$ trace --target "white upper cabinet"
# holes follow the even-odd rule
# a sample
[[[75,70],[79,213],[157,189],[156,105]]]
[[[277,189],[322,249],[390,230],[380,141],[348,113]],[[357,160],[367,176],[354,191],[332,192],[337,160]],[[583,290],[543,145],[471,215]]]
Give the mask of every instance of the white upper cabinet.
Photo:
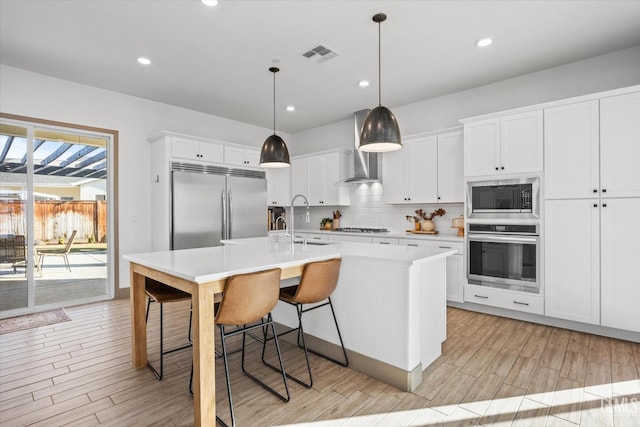
[[[508,174],[517,174],[531,172],[540,172],[543,168],[543,123],[542,110],[510,115],[497,118],[464,123],[464,176],[478,176]]]
[[[224,148],[223,144],[219,144],[211,142],[205,142],[174,136],[168,136],[171,140],[171,156],[177,158],[191,160],[195,160],[203,162],[222,163],[223,161],[223,152]]]
[[[308,198],[308,183],[309,179],[308,174],[308,162],[307,158],[295,158],[291,160],[291,197],[301,194]],[[302,198],[298,198],[295,202],[295,206],[300,206],[304,205],[304,201]]]
[[[499,128],[499,119],[491,119],[482,121],[465,124],[464,129],[464,176],[473,176],[490,175],[499,173],[500,153]]]
[[[600,189],[599,180],[599,115],[598,100],[584,102],[557,107],[544,110],[545,192],[545,198],[550,199],[581,198],[598,197]]]
[[[414,138],[406,138],[403,142],[403,149],[383,154],[383,186],[384,192],[383,199],[385,203],[398,204],[433,203],[437,202],[437,175],[438,166],[437,149],[437,135]]]
[[[463,132],[459,130],[438,135],[437,150],[438,154],[437,201],[440,203],[459,203],[464,201],[463,166]]]
[[[438,203],[460,203],[464,201],[463,173],[463,135],[461,130],[406,138],[402,149],[397,151],[382,154],[383,158],[383,202],[393,204]]]
[[[224,160],[226,164],[231,165],[250,167],[259,167],[260,150],[255,148],[246,147],[242,147],[227,145],[224,149]]]
[[[293,159],[291,176],[292,184],[292,196],[299,194],[305,195],[309,202],[310,206],[336,206],[349,204],[349,188],[345,185],[336,185],[342,180],[346,179],[349,174],[349,157],[343,152],[332,152]],[[299,198],[294,205],[299,206],[304,204],[303,198]]]
[[[600,151],[600,180],[602,197],[640,197],[640,91],[623,95],[609,97],[600,99],[600,132],[601,136]]]
[[[274,168],[266,169],[267,187],[267,202],[269,206],[289,206],[291,198],[291,167],[286,168]]]

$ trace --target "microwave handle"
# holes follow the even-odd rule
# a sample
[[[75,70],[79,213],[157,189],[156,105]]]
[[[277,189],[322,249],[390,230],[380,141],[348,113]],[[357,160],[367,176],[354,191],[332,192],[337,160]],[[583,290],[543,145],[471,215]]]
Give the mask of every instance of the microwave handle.
[[[536,243],[538,239],[537,237],[533,237],[497,236],[493,235],[489,236],[485,235],[478,235],[470,234],[468,237],[469,240],[478,241],[486,241],[490,242],[497,241],[504,242],[527,243]]]

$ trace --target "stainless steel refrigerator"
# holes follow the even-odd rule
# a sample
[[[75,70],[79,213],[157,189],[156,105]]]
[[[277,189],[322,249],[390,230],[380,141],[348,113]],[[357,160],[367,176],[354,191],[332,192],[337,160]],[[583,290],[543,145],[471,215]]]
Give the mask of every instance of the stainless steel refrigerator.
[[[171,249],[180,249],[219,246],[222,239],[266,236],[268,232],[266,219],[267,199],[265,172],[209,166],[178,165],[172,166],[172,212]]]

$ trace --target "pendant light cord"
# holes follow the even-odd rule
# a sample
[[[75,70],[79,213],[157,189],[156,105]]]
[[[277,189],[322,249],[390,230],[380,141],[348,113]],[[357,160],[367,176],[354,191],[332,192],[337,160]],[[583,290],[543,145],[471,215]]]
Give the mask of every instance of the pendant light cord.
[[[275,79],[276,73],[274,70],[273,75],[273,130],[274,136],[276,133],[276,84]]]
[[[379,106],[381,106],[381,24],[382,23],[378,22],[379,30],[379,34],[378,59],[379,79],[378,81],[379,85]]]

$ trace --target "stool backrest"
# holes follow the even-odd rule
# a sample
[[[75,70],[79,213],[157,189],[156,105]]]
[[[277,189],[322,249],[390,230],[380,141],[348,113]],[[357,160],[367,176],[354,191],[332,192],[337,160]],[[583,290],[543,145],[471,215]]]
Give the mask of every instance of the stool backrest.
[[[319,302],[331,296],[337,285],[339,274],[341,259],[338,258],[330,260],[308,263],[304,267],[300,282],[293,300],[299,303],[306,304]]]
[[[258,272],[231,276],[226,281],[221,302],[216,313],[215,320],[216,324],[231,325],[239,325],[248,324],[258,320],[267,315],[277,304],[279,296],[281,269],[277,268]]]

